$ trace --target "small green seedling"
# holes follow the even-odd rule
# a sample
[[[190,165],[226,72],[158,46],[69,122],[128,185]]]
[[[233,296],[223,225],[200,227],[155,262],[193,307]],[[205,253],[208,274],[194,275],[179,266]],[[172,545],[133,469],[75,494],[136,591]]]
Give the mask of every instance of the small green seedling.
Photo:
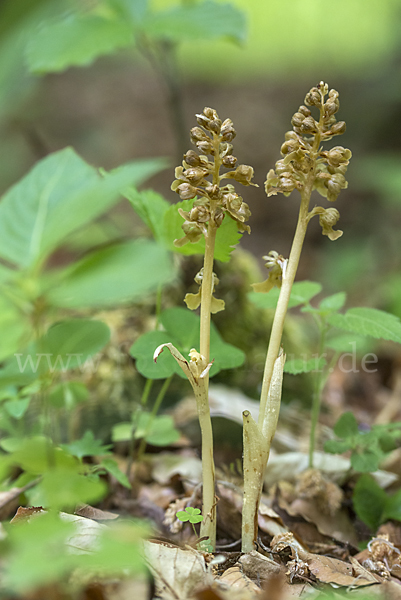
[[[186,507],[184,511],[178,511],[175,516],[182,522],[190,522],[192,526],[194,532],[197,537],[197,533],[194,524],[199,523],[203,520],[200,509],[191,507]],[[213,552],[213,547],[209,539],[202,539],[197,545],[198,550],[202,552]]]
[[[369,431],[360,431],[355,416],[350,412],[346,412],[339,419],[334,428],[334,432],[339,439],[337,440],[330,440],[325,443],[324,450],[330,453],[342,453],[347,451],[351,451],[351,465],[355,471],[363,473],[372,472],[376,471],[379,467],[379,463],[396,447],[395,441],[401,437],[401,422],[379,425],[373,425]]]

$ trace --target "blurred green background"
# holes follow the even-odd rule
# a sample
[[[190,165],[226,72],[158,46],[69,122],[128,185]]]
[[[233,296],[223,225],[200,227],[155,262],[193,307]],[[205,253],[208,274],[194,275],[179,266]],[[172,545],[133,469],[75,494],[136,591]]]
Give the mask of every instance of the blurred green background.
[[[317,223],[311,224],[298,278],[321,279],[327,292],[347,289],[351,304],[373,305],[401,315],[400,237],[401,211],[400,132],[401,120],[401,0],[337,0],[334,4],[324,0],[232,0],[231,4],[240,10],[238,40],[198,35],[170,19],[172,38],[180,41],[174,65],[178,78],[183,119],[187,130],[195,124],[194,114],[207,105],[215,107],[222,118],[231,117],[236,128],[235,153],[241,162],[253,165],[259,188],[249,190],[246,199],[252,209],[252,236],[244,236],[243,246],[259,257],[274,249],[287,256],[295,226],[298,204],[295,198],[274,197],[267,200],[262,189],[265,175],[279,157],[279,148],[294,113],[309,89],[323,79],[340,92],[341,109],[338,118],[347,121],[348,132],[337,142],[352,149],[354,156],[349,169],[349,189],[342,193],[336,205],[341,215],[340,227],[345,233],[335,244],[322,237]],[[173,168],[154,178],[149,184],[174,202],[177,198],[169,189],[177,154],[177,128],[169,111],[164,76],[139,50],[128,48],[55,73],[31,74],[28,69],[29,49],[50,17],[56,20],[75,11],[104,13],[119,0],[34,0],[3,0],[0,4],[0,191],[6,190],[40,158],[70,144],[89,162],[109,168],[138,157],[168,156]],[[143,233],[143,227],[126,203],[111,214],[106,225],[122,237]],[[195,0],[153,0],[148,8],[158,14],[172,7],[201,5]],[[201,29],[213,31],[214,20],[196,24]],[[144,0],[131,2],[133,11],[144,9]]]

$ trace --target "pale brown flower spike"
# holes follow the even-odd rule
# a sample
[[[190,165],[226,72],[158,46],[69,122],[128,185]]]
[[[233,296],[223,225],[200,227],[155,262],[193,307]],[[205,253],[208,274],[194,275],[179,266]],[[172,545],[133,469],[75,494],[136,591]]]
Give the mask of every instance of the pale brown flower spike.
[[[248,206],[236,192],[234,185],[230,184],[221,185],[222,180],[231,179],[245,186],[254,185],[251,181],[253,177],[253,167],[246,165],[236,166],[237,158],[232,154],[233,148],[232,142],[236,135],[231,119],[226,119],[223,123],[214,109],[206,107],[201,114],[196,115],[199,126],[191,129],[191,140],[201,154],[197,154],[194,150],[189,150],[184,156],[182,166],[177,167],[175,171],[175,179],[170,189],[179,194],[182,200],[194,199],[193,207],[190,211],[178,210],[185,221],[182,226],[185,236],[174,241],[175,245],[179,247],[189,242],[194,243],[200,240],[202,236],[207,237],[208,233],[208,225],[211,221],[216,227],[220,226],[225,216],[229,216],[236,221],[240,232],[250,232],[249,226],[245,224],[251,214]],[[231,169],[227,172],[220,174],[220,168]]]
[[[281,148],[282,159],[277,162],[274,169],[269,170],[265,184],[266,195],[271,196],[280,192],[287,196],[295,189],[302,193],[306,185],[310,185],[310,171],[314,171],[312,190],[316,189],[319,194],[331,202],[335,201],[342,189],[346,189],[349,185],[345,178],[345,174],[352,155],[351,151],[340,146],[336,146],[329,150],[323,150],[319,143],[331,140],[335,136],[343,134],[347,128],[344,121],[337,121],[335,115],[339,109],[339,93],[332,88],[329,92],[328,85],[322,82],[317,86],[311,89],[305,97],[305,105],[301,105],[292,118],[293,130],[285,133],[285,141]],[[339,212],[334,209],[324,209],[318,206],[310,214],[309,219],[318,214],[323,231],[323,235],[327,235],[333,242],[341,236],[342,232],[333,232],[332,227],[339,219]],[[319,108],[320,116],[319,122],[315,120],[309,107]]]

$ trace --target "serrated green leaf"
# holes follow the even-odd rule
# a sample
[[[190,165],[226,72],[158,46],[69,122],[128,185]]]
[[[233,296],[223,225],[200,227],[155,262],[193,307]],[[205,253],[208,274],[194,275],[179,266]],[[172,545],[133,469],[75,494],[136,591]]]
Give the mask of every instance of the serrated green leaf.
[[[163,232],[163,238],[164,242],[169,249],[184,255],[204,254],[205,250],[205,242],[203,238],[198,242],[194,244],[188,243],[178,249],[174,244],[174,240],[182,238],[184,233],[181,227],[184,221],[178,212],[178,208],[187,211],[191,209],[193,204],[193,200],[185,200],[177,203],[169,207],[164,215]],[[238,231],[236,222],[232,219],[226,216],[217,231],[214,258],[222,262],[228,262],[232,251],[239,242],[242,236]]]
[[[351,443],[347,440],[327,440],[324,444],[324,451],[329,453],[336,454],[341,454],[349,450],[353,447]]]
[[[164,243],[165,238],[164,225],[164,215],[171,205],[159,194],[152,190],[139,191],[132,187],[124,190],[123,194],[129,201],[138,215],[150,229],[155,239],[160,242]]]
[[[343,315],[336,314],[330,316],[328,320],[330,324],[341,329],[354,332],[358,334],[370,336],[379,339],[391,340],[396,342],[401,343],[401,322],[397,317],[389,313],[379,310],[371,308],[351,308]]]
[[[354,508],[358,517],[364,522],[375,532],[379,526],[383,521],[383,515],[386,504],[387,498],[386,492],[376,483],[372,476],[365,474],[360,477],[357,482],[354,490],[353,497]]]
[[[336,311],[340,310],[344,305],[346,300],[346,295],[344,292],[340,292],[333,295],[327,297],[322,300],[319,305],[319,310],[323,312],[327,312]]]
[[[175,271],[171,258],[167,250],[152,240],[139,239],[134,241],[112,246],[93,252],[66,270],[62,275],[60,283],[47,294],[49,301],[57,306],[65,308],[75,308],[108,306],[123,302],[130,302],[155,290],[158,286],[174,280]]]
[[[354,354],[358,356],[362,356],[367,353],[371,348],[371,341],[367,338],[354,334],[343,332],[335,332],[333,335],[332,331],[327,338],[325,345],[336,352],[341,353],[347,353]]]
[[[111,453],[110,452],[111,445],[103,445],[101,441],[96,438],[91,430],[87,430],[84,435],[80,440],[76,440],[67,444],[60,446],[72,455],[80,459],[86,456],[100,456]]]
[[[322,287],[318,282],[303,281],[301,282],[297,282],[293,284],[288,307],[290,308],[295,307],[310,301],[311,299],[321,291]],[[273,288],[268,294],[251,292],[247,295],[252,303],[260,308],[271,309],[275,309],[278,301],[280,290],[277,288]]]
[[[378,470],[379,466],[379,461],[380,457],[374,452],[372,452],[367,449],[363,451],[354,451],[351,456],[351,465],[354,470],[361,473],[369,473]]]
[[[203,2],[173,7],[164,11],[155,12],[145,21],[144,26],[146,34],[155,38],[170,39],[178,42],[183,41],[190,41],[198,39],[206,40],[227,37],[241,43],[245,41],[246,35],[246,27],[245,14],[237,8],[231,4],[222,4],[209,0]]]
[[[132,29],[126,20],[107,18],[87,13],[73,12],[65,16],[45,21],[34,32],[27,45],[26,53],[29,70],[34,73],[60,72],[72,66],[85,66],[90,64],[99,56],[111,53],[118,49],[133,45],[134,39]]]
[[[327,363],[326,359],[323,357],[307,359],[303,358],[292,359],[285,362],[284,368],[284,372],[289,374],[296,375],[301,373],[316,372],[321,372]]]
[[[132,487],[128,478],[120,469],[117,463],[114,459],[110,458],[103,458],[99,466],[102,467],[107,471],[122,485],[129,490]]]
[[[334,433],[340,438],[349,438],[358,434],[359,432],[358,428],[358,424],[354,415],[352,412],[346,412],[340,417],[334,426]]]
[[[136,185],[161,168],[160,160],[141,161],[127,165],[109,174],[102,176],[85,162],[69,147],[43,159],[21,180],[5,193],[0,204],[0,256],[21,267],[31,267],[44,258],[62,242],[67,235],[91,221],[116,203],[120,195],[120,191],[130,185]]]

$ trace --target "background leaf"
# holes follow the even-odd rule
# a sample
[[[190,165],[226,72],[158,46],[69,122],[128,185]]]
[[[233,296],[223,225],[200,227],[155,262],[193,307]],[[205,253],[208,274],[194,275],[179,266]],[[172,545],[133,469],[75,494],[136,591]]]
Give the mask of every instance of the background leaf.
[[[35,165],[33,169],[4,195],[0,207],[0,256],[22,267],[30,267],[50,253],[70,233],[94,219],[113,205],[119,198],[120,190],[130,185],[139,183],[160,169],[162,164],[160,160],[139,161],[118,169],[114,172],[101,177],[95,169],[86,164],[70,147],[48,156]]]
[[[328,320],[330,324],[341,329],[354,332],[358,334],[367,335],[375,338],[395,341],[401,344],[401,322],[397,317],[389,313],[379,310],[371,308],[351,308],[343,315],[337,314],[330,316]]]
[[[175,373],[186,380],[186,377],[177,363],[167,350],[163,351],[155,364],[153,360],[154,351],[161,344],[170,342],[180,351],[183,356],[189,360],[188,352],[193,348],[199,348],[199,335],[200,319],[198,315],[184,308],[174,307],[162,312],[159,320],[164,326],[166,331],[154,331],[143,334],[133,345],[130,350],[131,355],[136,359],[136,367],[141,374],[150,379],[159,379],[168,377]],[[243,364],[245,357],[243,352],[231,345],[224,342],[212,322],[210,340],[210,357],[215,360],[209,372],[211,377],[223,369],[235,368]]]
[[[386,493],[376,482],[372,476],[366,474],[359,477],[354,489],[353,498],[354,509],[358,517],[371,528],[374,534],[383,520],[383,513],[386,503]]]
[[[202,2],[178,6],[155,13],[144,23],[146,34],[155,38],[171,39],[175,41],[190,41],[198,39],[206,40],[224,37],[228,37],[238,42],[244,42],[246,37],[246,25],[244,13],[231,4],[222,4],[209,0]]]
[[[73,12],[65,16],[43,22],[33,33],[27,45],[26,54],[29,69],[34,73],[58,72],[72,66],[83,66],[88,65],[101,55],[108,54],[120,48],[126,47],[134,44],[134,36],[129,23],[122,19],[106,18],[92,14]]]
[[[184,221],[177,209],[181,208],[185,211],[191,210],[193,204],[193,200],[185,200],[177,203],[169,207],[164,216],[163,237],[164,242],[170,250],[185,255],[199,254],[204,255],[205,247],[204,237],[198,242],[194,244],[188,243],[180,248],[174,247],[174,240],[182,238],[184,233],[181,227]],[[215,259],[224,262],[228,262],[232,251],[239,242],[241,238],[242,234],[238,232],[236,222],[226,216],[217,231],[215,249]]]
[[[59,307],[72,308],[107,306],[112,306],[117,303],[128,302],[135,300],[155,290],[158,286],[173,280],[175,273],[171,259],[167,250],[152,240],[139,239],[132,242],[110,246],[94,252],[88,255],[64,271],[60,283],[51,290],[47,296],[50,302]]]
[[[324,357],[310,358],[312,359],[298,358],[289,360],[285,362],[284,367],[284,372],[289,374],[296,375],[302,373],[313,372],[317,372],[322,371],[323,367],[327,364],[327,362]]]
[[[352,412],[346,412],[339,418],[334,427],[334,433],[340,438],[349,438],[358,434],[358,424],[354,415]]]
[[[308,302],[316,295],[322,291],[322,285],[316,282],[303,281],[294,283],[292,289],[288,307],[290,308],[295,307]],[[260,308],[267,309],[275,309],[278,301],[280,290],[275,287],[268,294],[262,293],[251,292],[247,295],[253,304]]]

